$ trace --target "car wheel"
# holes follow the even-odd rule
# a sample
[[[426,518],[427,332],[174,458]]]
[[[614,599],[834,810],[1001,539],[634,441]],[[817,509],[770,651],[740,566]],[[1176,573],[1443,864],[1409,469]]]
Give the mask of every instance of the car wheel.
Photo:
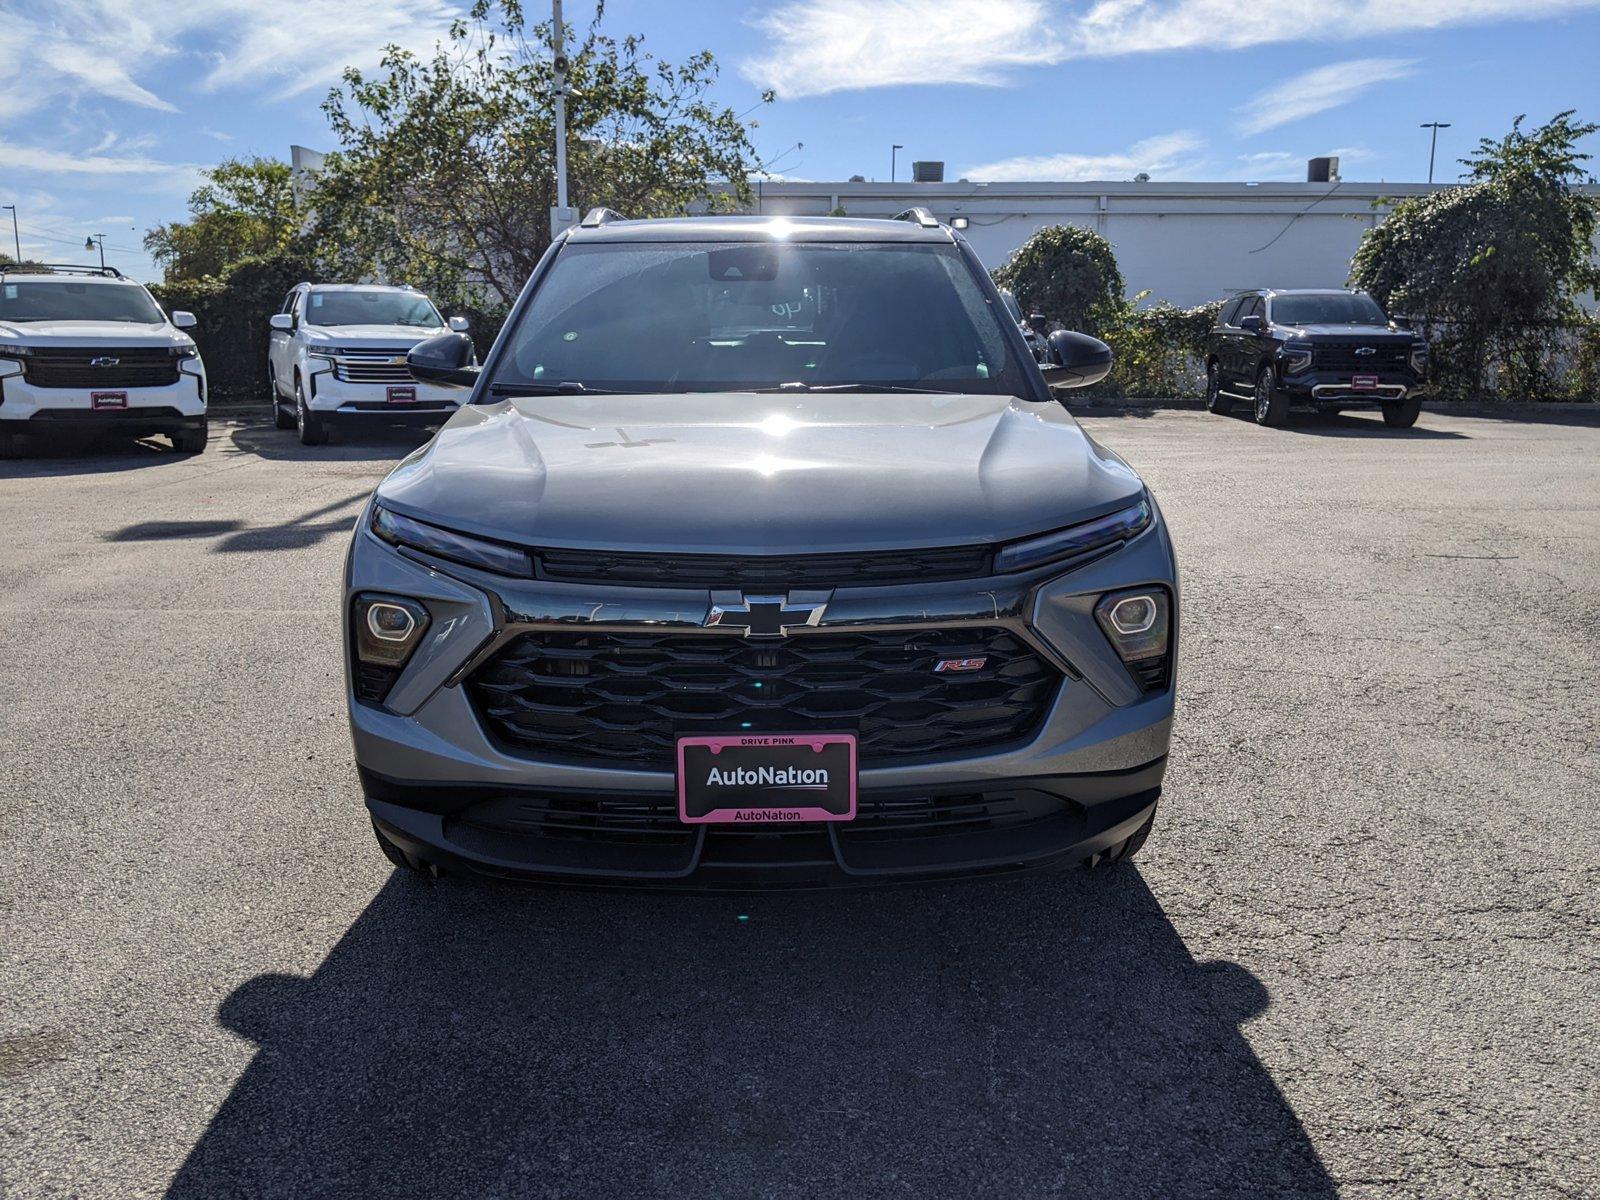
[[[301,381],[297,378],[295,382],[295,421],[301,443],[309,446],[325,444],[328,439],[327,429],[322,421],[307,406]]]
[[[275,428],[279,430],[287,430],[296,427],[294,413],[287,411],[277,384],[275,373],[269,371],[269,391],[272,405]]]
[[[1383,404],[1382,414],[1385,425],[1392,428],[1408,428],[1413,426],[1419,417],[1421,401],[1418,397],[1396,402]]]
[[[1207,380],[1205,396],[1205,406],[1207,411],[1219,415],[1227,415],[1232,409],[1232,400],[1222,393],[1220,377],[1217,363],[1212,362],[1207,365]]]
[[[1287,416],[1288,400],[1275,386],[1271,365],[1264,365],[1259,369],[1256,379],[1254,395],[1254,415],[1256,423],[1263,426],[1282,426]]]
[[[169,435],[175,449],[180,453],[193,454],[204,452],[208,442],[208,423],[203,421],[198,428],[185,430]]]
[[[437,865],[408,854],[384,834],[374,818],[372,822],[373,832],[382,853],[398,869],[417,875],[432,878],[439,878],[444,873]]]
[[[1153,829],[1155,814],[1153,811],[1150,817],[1133,835],[1086,859],[1084,864],[1086,868],[1093,869],[1109,866],[1125,861],[1134,857],[1146,842]]]

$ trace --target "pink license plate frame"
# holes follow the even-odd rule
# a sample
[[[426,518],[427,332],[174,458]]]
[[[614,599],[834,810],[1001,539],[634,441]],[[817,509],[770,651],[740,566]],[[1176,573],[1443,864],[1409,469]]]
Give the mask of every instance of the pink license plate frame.
[[[121,411],[128,409],[128,395],[126,391],[95,391],[90,393],[91,407],[92,411]]]
[[[387,387],[386,398],[389,404],[407,405],[417,403],[417,394],[415,386],[407,385],[396,385]]]
[[[856,817],[858,776],[856,735],[852,733],[764,733],[690,736],[677,738],[677,785],[679,820],[686,824],[732,824],[760,826],[812,821],[847,822]],[[690,791],[712,786],[710,779],[695,786],[688,772],[714,767],[721,771],[755,771],[765,762],[775,771],[792,767],[800,773],[790,782],[765,783],[754,779],[749,786],[727,784],[728,803],[691,802]],[[805,773],[821,769],[830,773],[821,787]],[[835,799],[831,808],[817,802],[816,796],[846,797],[843,806]],[[841,766],[845,769],[847,793],[831,774]],[[809,762],[813,755],[819,760],[815,767]],[[726,764],[717,762],[726,755]]]

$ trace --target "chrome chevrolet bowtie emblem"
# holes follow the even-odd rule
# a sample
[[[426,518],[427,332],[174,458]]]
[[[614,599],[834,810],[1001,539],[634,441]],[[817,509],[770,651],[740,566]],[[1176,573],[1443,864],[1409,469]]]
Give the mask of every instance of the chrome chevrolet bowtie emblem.
[[[704,624],[709,627],[723,628],[749,638],[776,638],[788,636],[790,630],[818,624],[826,607],[828,592],[792,592],[787,596],[747,595],[737,592],[712,591],[712,603]]]
[[[119,364],[120,359],[115,357],[100,356],[89,359],[89,365],[92,367],[102,368],[115,366]]]
[[[1366,357],[1374,355],[1377,352],[1375,348],[1368,346],[1356,348],[1355,353],[1357,356]]]

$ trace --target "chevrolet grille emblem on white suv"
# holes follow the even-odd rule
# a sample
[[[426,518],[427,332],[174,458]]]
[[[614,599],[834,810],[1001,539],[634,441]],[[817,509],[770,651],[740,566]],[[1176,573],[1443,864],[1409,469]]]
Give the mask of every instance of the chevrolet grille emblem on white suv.
[[[723,628],[749,638],[772,638],[787,637],[791,629],[818,625],[827,606],[828,592],[791,592],[787,597],[758,595],[746,596],[739,592],[712,591],[712,604],[704,623],[708,627]]]
[[[92,358],[88,361],[91,367],[106,368],[118,365],[121,359],[115,357],[101,356]]]

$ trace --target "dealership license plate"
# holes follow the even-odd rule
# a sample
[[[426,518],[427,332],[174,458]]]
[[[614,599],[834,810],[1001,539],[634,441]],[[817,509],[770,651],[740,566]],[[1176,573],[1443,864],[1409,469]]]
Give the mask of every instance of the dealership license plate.
[[[1378,386],[1378,377],[1374,375],[1356,375],[1352,377],[1351,386],[1352,390],[1358,390],[1367,391],[1376,390]]]
[[[124,391],[99,391],[90,393],[91,406],[94,411],[115,410],[125,410],[128,406],[128,394]]]
[[[387,390],[387,402],[393,404],[408,404],[415,403],[417,398],[415,386],[389,386]]]
[[[679,817],[685,823],[779,824],[806,821],[850,821],[856,816],[857,736],[845,733],[809,734],[743,734],[681,737],[676,744]]]

